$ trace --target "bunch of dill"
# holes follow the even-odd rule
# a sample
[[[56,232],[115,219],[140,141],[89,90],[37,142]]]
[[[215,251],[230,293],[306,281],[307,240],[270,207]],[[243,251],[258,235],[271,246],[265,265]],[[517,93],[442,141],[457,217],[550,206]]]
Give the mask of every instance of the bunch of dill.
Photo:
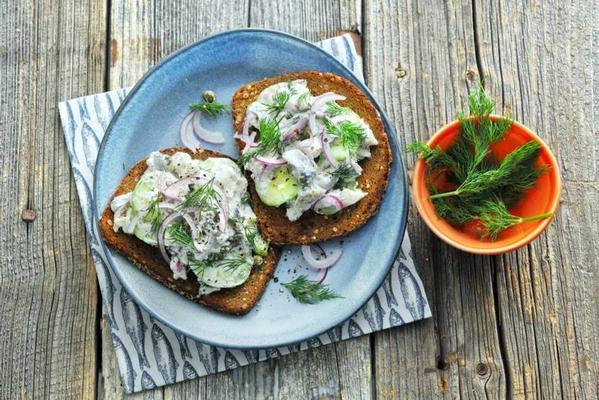
[[[539,176],[546,172],[547,166],[536,166],[541,146],[534,140],[518,147],[499,161],[495,159],[491,146],[502,139],[509,130],[513,121],[508,117],[493,120],[489,117],[494,108],[494,104],[488,93],[481,86],[469,93],[469,116],[459,112],[457,117],[461,126],[457,141],[445,151],[438,147],[432,148],[421,142],[412,143],[407,149],[416,154],[428,165],[426,177],[431,199],[439,216],[455,226],[460,227],[471,221],[478,221],[485,227],[481,237],[495,239],[505,229],[522,222],[551,217],[551,212],[523,218],[513,215],[508,211],[522,196],[524,192],[535,185]],[[431,182],[442,174],[449,184],[456,186],[454,190],[442,192]]]

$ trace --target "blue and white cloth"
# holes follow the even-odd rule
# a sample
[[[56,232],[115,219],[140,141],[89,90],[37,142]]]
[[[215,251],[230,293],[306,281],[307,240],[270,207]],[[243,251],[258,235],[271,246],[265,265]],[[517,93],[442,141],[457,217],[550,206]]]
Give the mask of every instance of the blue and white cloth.
[[[104,311],[111,330],[125,392],[130,393],[153,388],[218,372],[351,338],[430,317],[431,313],[424,289],[415,267],[409,237],[405,235],[400,252],[383,284],[361,310],[344,323],[317,337],[295,345],[268,349],[248,350],[229,349],[210,346],[187,337],[157,321],[135,303],[121,285],[105,258],[97,225],[92,219],[92,203],[93,172],[99,146],[110,120],[128,93],[128,88],[68,100],[59,104],[60,115],[92,252],[103,300]],[[318,42],[319,46],[337,58],[362,79],[362,61],[349,34]]]

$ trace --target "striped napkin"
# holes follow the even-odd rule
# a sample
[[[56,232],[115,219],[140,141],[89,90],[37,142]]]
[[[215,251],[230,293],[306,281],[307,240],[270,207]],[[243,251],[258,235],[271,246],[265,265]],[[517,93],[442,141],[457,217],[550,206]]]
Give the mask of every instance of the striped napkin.
[[[120,369],[124,391],[130,393],[174,383],[222,371],[351,338],[430,317],[431,313],[422,284],[414,264],[409,238],[406,234],[399,254],[383,284],[371,299],[350,319],[327,332],[299,344],[275,348],[254,350],[243,350],[220,348],[201,343],[185,336],[159,322],[135,303],[124,289],[106,261],[96,223],[92,219],[92,203],[93,172],[99,146],[110,120],[128,93],[128,88],[68,100],[59,104],[59,109],[69,155],[87,230],[102,296],[106,318],[110,327]],[[345,34],[316,44],[334,56],[354,72],[362,81],[362,59],[356,50],[351,35]]]

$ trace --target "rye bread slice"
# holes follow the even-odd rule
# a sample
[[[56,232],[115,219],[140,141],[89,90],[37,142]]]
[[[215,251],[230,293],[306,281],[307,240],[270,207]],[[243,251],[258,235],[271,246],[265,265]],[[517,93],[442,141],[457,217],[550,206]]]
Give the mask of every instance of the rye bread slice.
[[[243,284],[235,288],[225,289],[197,298],[199,284],[193,274],[188,272],[188,280],[175,280],[167,263],[162,257],[158,248],[149,245],[132,235],[126,234],[121,231],[115,232],[112,227],[114,214],[108,205],[99,220],[100,230],[104,239],[107,244],[125,256],[141,270],[165,286],[193,301],[225,313],[240,315],[247,313],[255,305],[262,295],[276,267],[279,257],[279,250],[271,245],[263,265],[254,267],[247,281]],[[133,167],[117,188],[113,197],[131,191],[147,167],[144,159]],[[160,151],[170,155],[179,151],[186,152],[196,159],[205,159],[211,157],[227,157],[219,153],[208,150],[199,149],[194,152],[185,148],[168,148]]]
[[[360,201],[331,216],[319,215],[310,210],[303,214],[299,220],[292,222],[287,219],[285,205],[276,208],[265,205],[257,195],[254,184],[248,173],[249,191],[253,209],[257,217],[260,230],[265,237],[275,244],[308,244],[346,235],[360,227],[377,212],[388,183],[392,155],[388,140],[380,115],[362,91],[349,81],[334,74],[311,71],[305,71],[285,74],[246,84],[235,93],[232,100],[232,113],[235,133],[242,131],[247,107],[256,99],[262,90],[276,83],[298,79],[305,79],[312,94],[316,96],[330,91],[345,96],[346,100],[337,102],[342,106],[349,107],[369,124],[379,144],[371,147],[371,157],[360,162],[363,171],[358,180],[358,185],[369,194]],[[237,146],[241,150],[245,144],[237,139]]]

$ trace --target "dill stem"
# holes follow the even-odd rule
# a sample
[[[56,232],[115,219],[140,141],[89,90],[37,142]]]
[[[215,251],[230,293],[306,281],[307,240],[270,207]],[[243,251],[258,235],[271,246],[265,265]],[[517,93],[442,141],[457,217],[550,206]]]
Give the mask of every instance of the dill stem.
[[[448,192],[440,193],[432,195],[429,196],[429,199],[435,199],[453,196],[455,196],[460,194],[459,190],[456,190]]]
[[[545,213],[539,214],[534,216],[526,217],[522,217],[520,218],[520,222],[525,222],[537,220],[542,219],[549,218],[554,214],[551,212],[547,212]]]

